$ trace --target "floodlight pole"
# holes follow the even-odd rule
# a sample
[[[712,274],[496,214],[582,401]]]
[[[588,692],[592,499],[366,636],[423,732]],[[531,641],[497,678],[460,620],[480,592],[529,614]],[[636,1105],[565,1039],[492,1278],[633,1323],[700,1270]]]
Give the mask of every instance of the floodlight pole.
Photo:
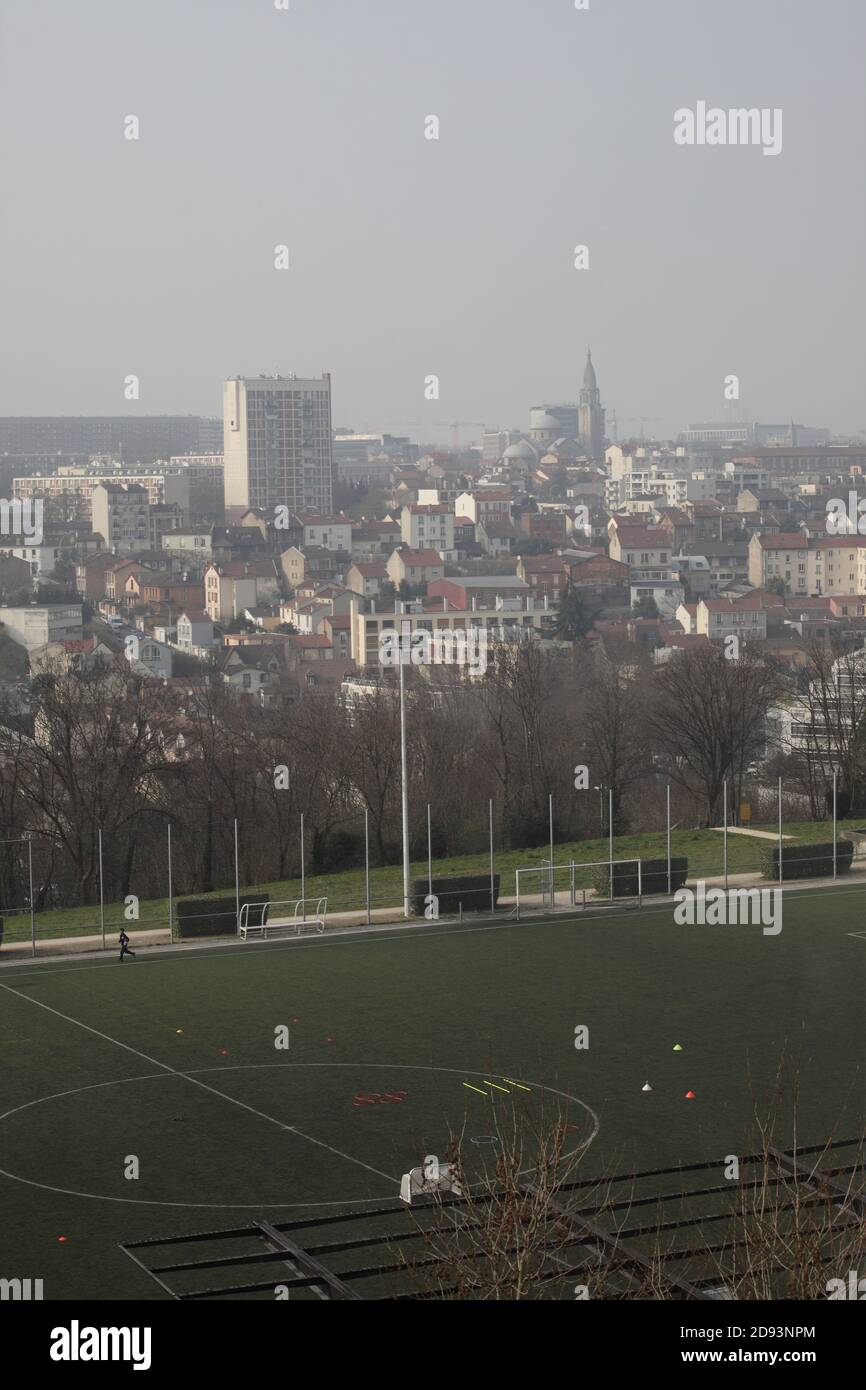
[[[431,809],[429,801],[427,804],[427,837],[428,859],[428,893],[432,899],[432,841],[431,818]]]
[[[782,777],[780,776],[778,780],[778,814],[779,872],[778,877],[781,884],[783,881],[783,837],[782,790]]]
[[[724,786],[724,819],[723,842],[724,848],[723,852],[724,862],[724,881],[725,891],[728,887],[728,788],[727,779],[725,779]]]
[[[667,888],[668,896],[670,896],[672,891],[672,873],[671,850],[671,794],[670,783],[668,782],[666,790],[666,818],[667,840]]]
[[[407,761],[404,657],[403,646],[403,636],[402,629],[398,641],[400,712],[402,828],[403,850],[403,881],[404,915],[407,920],[410,916],[410,878]],[[403,607],[401,602],[400,609],[402,615]]]

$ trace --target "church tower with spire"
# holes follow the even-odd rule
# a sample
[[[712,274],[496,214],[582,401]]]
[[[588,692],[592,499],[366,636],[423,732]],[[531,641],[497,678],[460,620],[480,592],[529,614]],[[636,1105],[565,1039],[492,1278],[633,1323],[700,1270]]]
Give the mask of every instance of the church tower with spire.
[[[605,422],[605,410],[602,406],[590,349],[588,349],[582,387],[579,397],[578,428],[580,445],[584,452],[593,459],[601,459],[604,454]]]

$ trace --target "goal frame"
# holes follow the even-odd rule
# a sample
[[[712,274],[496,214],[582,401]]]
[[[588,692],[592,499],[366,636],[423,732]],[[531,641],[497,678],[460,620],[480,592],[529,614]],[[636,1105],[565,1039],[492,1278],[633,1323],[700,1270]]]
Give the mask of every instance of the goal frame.
[[[639,907],[642,903],[642,862],[638,856],[619,859],[582,862],[572,860],[565,863],[546,863],[542,865],[526,866],[515,869],[515,915],[519,921],[522,912],[564,909],[585,909],[597,906],[636,901]],[[588,889],[576,885],[577,874],[601,868],[609,872],[610,896],[587,899]],[[618,866],[637,866],[637,892],[617,899],[614,894],[614,871]],[[559,887],[556,875],[567,875],[566,883]],[[542,886],[533,893],[528,886],[533,880]]]

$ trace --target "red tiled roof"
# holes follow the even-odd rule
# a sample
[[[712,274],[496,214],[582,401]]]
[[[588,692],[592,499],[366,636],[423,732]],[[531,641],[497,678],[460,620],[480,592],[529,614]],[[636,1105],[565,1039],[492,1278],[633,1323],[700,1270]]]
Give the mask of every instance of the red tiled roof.
[[[384,562],[356,562],[352,567],[365,578],[387,578],[387,568]]]
[[[396,552],[406,565],[418,567],[423,566],[442,566],[443,562],[439,553],[432,549],[423,549],[415,550],[406,548]]]
[[[670,549],[670,540],[666,533],[660,528],[623,527],[617,529],[616,533],[620,546],[644,546],[649,549]]]
[[[781,549],[785,550],[802,549],[809,549],[809,539],[799,532],[793,533],[778,532],[780,533],[762,534],[758,538],[761,549]]]

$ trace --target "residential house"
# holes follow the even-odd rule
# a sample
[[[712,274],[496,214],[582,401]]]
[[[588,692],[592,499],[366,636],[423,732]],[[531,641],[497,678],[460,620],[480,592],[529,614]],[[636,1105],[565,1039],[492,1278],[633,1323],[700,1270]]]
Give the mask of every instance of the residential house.
[[[444,561],[437,551],[430,549],[415,550],[408,547],[402,547],[395,550],[390,557],[386,567],[389,579],[396,589],[404,582],[411,586],[422,586],[444,577]]]

